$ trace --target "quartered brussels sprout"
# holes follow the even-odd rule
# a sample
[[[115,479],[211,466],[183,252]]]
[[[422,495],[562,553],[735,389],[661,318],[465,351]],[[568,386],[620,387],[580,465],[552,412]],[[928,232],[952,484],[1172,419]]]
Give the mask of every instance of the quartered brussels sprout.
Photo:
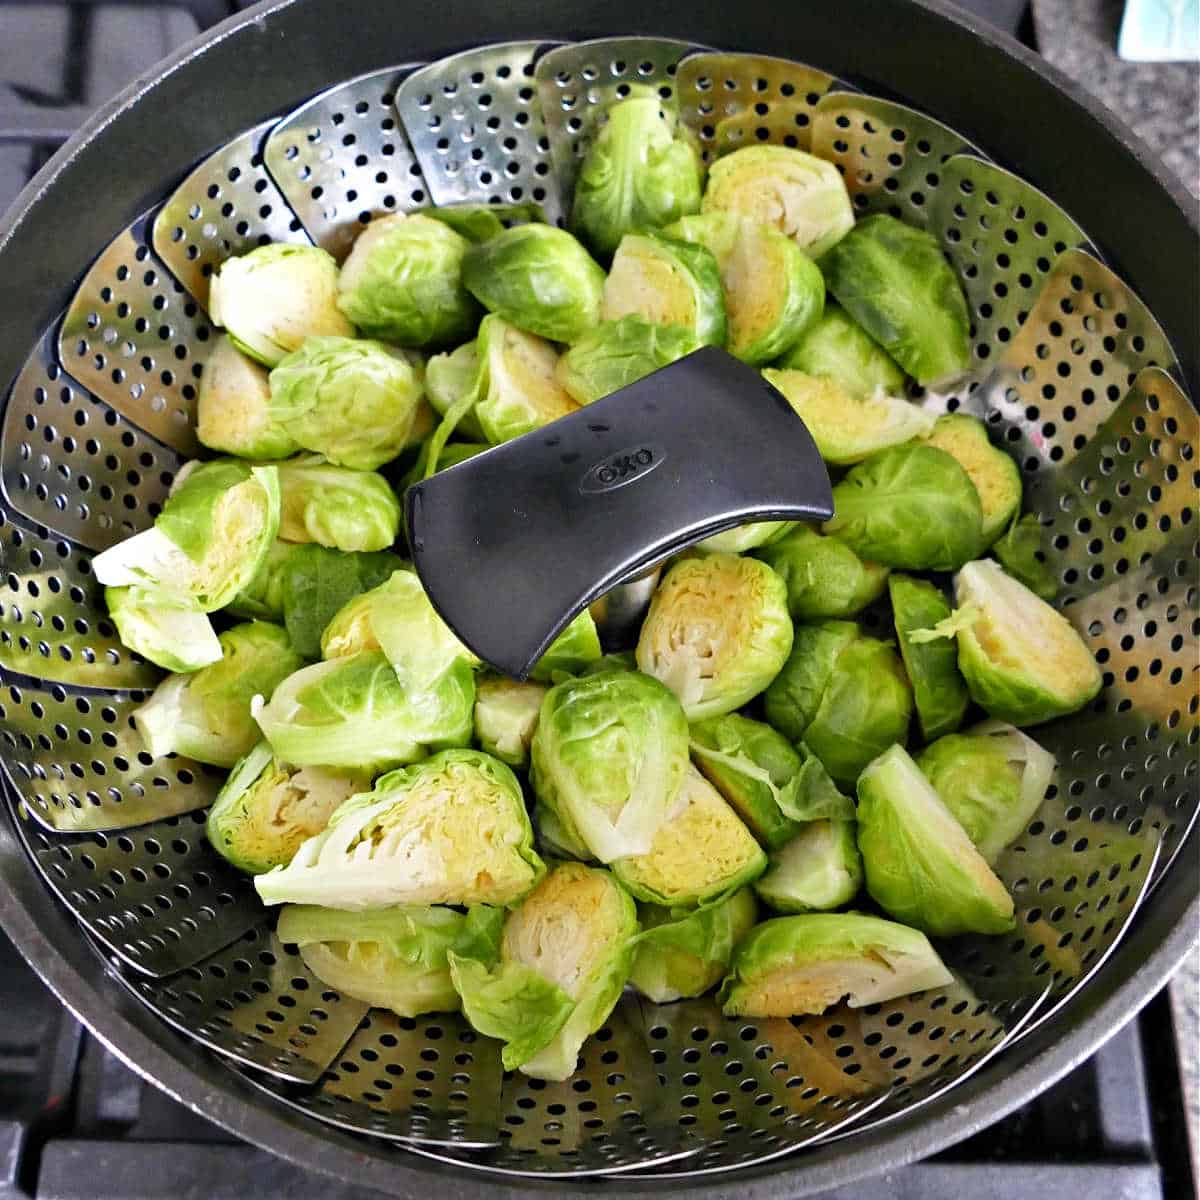
[[[754,888],[760,899],[779,913],[798,913],[829,911],[847,904],[857,895],[863,880],[862,864],[856,841],[856,826],[853,820],[824,820],[809,822],[801,826],[792,839],[770,853],[768,870],[755,881]]]
[[[370,790],[372,776],[366,771],[335,772],[318,767],[295,767],[275,759],[269,744],[263,741],[236,764],[209,811],[206,824],[206,835],[213,848],[231,863],[247,873],[258,874],[288,864],[303,841],[323,831],[334,811],[353,795]]]
[[[349,799],[333,815],[324,831],[303,843],[288,866],[255,877],[255,887],[265,904],[306,903],[347,910],[377,909],[399,904],[511,905],[533,888],[546,869],[533,848],[533,837],[519,783],[508,767],[478,750],[447,750],[422,762],[387,773],[376,780],[373,791]]]
[[[990,442],[984,423],[962,412],[940,416],[930,432],[924,436],[925,443],[950,453],[966,471],[980,497],[982,512],[982,546],[990,546],[1010,524],[1019,510],[1022,496],[1022,485],[1018,466],[1009,455]]]
[[[529,224],[508,229],[482,244],[470,248],[463,262],[463,283],[489,311],[499,314],[512,325],[554,341],[571,343],[599,321],[605,272],[572,235],[551,225]]]
[[[539,682],[553,682],[560,673],[576,674],[601,658],[602,652],[597,627],[589,610],[585,609],[577,615],[553,641],[531,670],[529,678]]]
[[[634,313],[612,321],[603,321],[582,335],[558,360],[556,377],[560,385],[579,405],[585,405],[617,391],[699,349],[702,344],[692,329],[679,325],[662,325]]]
[[[222,656],[221,646],[208,615],[189,608],[173,607],[162,603],[158,594],[135,587],[105,588],[105,599],[109,615],[123,644],[157,666],[173,672],[190,672],[220,660]]]
[[[450,951],[451,974],[467,1018],[478,1033],[504,1041],[501,1058],[504,1068],[545,1080],[564,1081],[576,1070],[579,1051],[587,1037],[602,1026],[620,997],[632,963],[638,929],[635,905],[619,883],[606,871],[570,862],[556,866],[505,920],[498,962],[489,962]]]
[[[312,905],[287,905],[281,910],[276,933],[283,943],[297,945],[304,964],[319,981],[340,994],[409,1018],[426,1013],[456,1011],[462,1006],[451,979],[448,958],[450,952],[489,960],[497,955],[503,919],[502,909],[478,905],[463,913],[445,907],[400,906],[355,914]]]
[[[762,562],[730,555],[715,554],[678,561],[665,575],[653,597],[639,637],[637,655],[638,669],[664,682],[678,696],[690,721],[731,712],[764,690],[781,668],[792,645],[792,625],[787,610],[787,594],[782,580]]]
[[[863,635],[858,626],[851,622],[831,621],[797,627],[792,651],[780,674],[766,691],[765,708],[768,721],[793,742],[803,742],[839,784],[853,784],[864,767],[891,744],[905,742],[914,702],[900,659],[888,644]]]
[[[989,720],[963,734],[950,734],[939,739],[920,753],[916,763],[987,862],[993,865],[1005,847],[1017,838],[1039,809],[1056,768],[1054,756],[1013,726]]]
[[[196,436],[203,445],[217,451],[251,459],[285,458],[299,450],[301,446],[271,417],[268,373],[261,364],[242,353],[227,334],[217,340],[203,365],[196,405]]]
[[[717,996],[728,1016],[769,1017],[820,1013],[844,999],[851,1009],[883,1002],[924,990],[946,986],[954,981],[923,933],[891,921],[857,913],[817,913],[771,919],[760,924],[735,949],[731,971]]]
[[[876,214],[859,221],[822,263],[828,289],[850,316],[910,375],[923,386],[946,384],[964,373],[970,362],[970,320],[963,291],[935,236],[886,214]]]
[[[1053,601],[1057,594],[1058,582],[1055,573],[1047,561],[1043,546],[1044,530],[1040,518],[1033,512],[1013,519],[1008,529],[992,546],[992,552],[1010,576],[1018,580],[1045,601]]]
[[[715,258],[704,246],[688,243],[656,233],[627,234],[620,243],[603,289],[602,320],[613,322],[632,314],[664,326],[679,326],[689,331],[701,344],[722,345],[726,337],[726,318],[719,270]]]
[[[713,904],[694,910],[669,909],[654,905],[641,906],[639,913],[642,928],[629,982],[653,1003],[667,1003],[683,998],[698,997],[718,983],[728,968],[735,946],[753,927],[758,912],[752,888],[742,888]]]
[[[191,608],[204,614],[224,607],[255,577],[277,533],[281,518],[280,481],[275,467],[257,467],[227,458],[188,467],[180,475],[154,526],[109,548],[91,561],[95,579],[106,586],[138,588],[162,605]]]
[[[679,791],[688,763],[688,731],[686,718],[675,696],[657,680],[636,672],[613,669],[566,680],[551,688],[545,697],[531,745],[532,783],[538,802],[539,828],[544,830],[547,816],[556,832],[554,842],[580,859],[594,856],[604,862],[648,852]]]
[[[849,547],[835,538],[822,535],[806,525],[798,525],[784,537],[758,550],[755,556],[772,568],[783,581],[787,590],[788,609],[794,621],[806,621],[853,616],[882,595],[887,583],[889,568],[859,558]]]
[[[214,325],[225,329],[238,348],[268,367],[273,367],[287,354],[297,349],[307,337],[328,335],[353,337],[355,330],[337,304],[339,274],[337,264],[326,251],[312,246],[289,244],[269,244],[223,262],[212,276],[208,309]]]
[[[797,526],[795,521],[765,521],[747,523],[710,536],[696,544],[696,550],[705,553],[741,554],[776,542]]]
[[[823,525],[823,532],[836,536],[864,558],[901,569],[954,571],[978,553],[981,545],[982,511],[979,495],[964,469],[949,453],[924,444],[909,444],[882,451],[854,468],[833,489],[834,517]]]
[[[482,749],[514,768],[524,769],[528,766],[530,744],[537,725],[540,711],[548,686],[531,681],[523,682],[488,673],[477,679],[474,717],[475,723],[475,737]]]
[[[971,932],[996,935],[1012,929],[1014,908],[1012,897],[975,847],[967,833],[902,746],[896,744],[866,767],[858,781],[858,844],[863,860],[867,887],[873,899],[892,916],[910,926],[934,935],[947,936]]]
[[[463,260],[470,243],[442,221],[423,215],[394,214],[374,219],[357,238],[341,270],[338,307],[364,334],[403,346],[416,347],[451,345],[470,336],[482,313],[462,283]]]
[[[677,114],[651,88],[639,87],[636,93],[610,107],[607,120],[586,153],[577,176],[571,216],[571,227],[587,245],[604,258],[613,254],[625,233],[661,227],[686,214],[699,211],[701,199],[701,174],[697,155],[679,126]]]
[[[450,412],[465,408],[456,422],[456,433],[484,442],[485,436],[473,408],[476,397],[479,366],[479,351],[477,340],[473,339],[453,351],[431,356],[426,365],[425,381],[427,396],[435,412],[443,419]]]
[[[473,733],[474,674],[464,662],[453,667],[429,691],[406,688],[383,653],[366,651],[306,667],[287,677],[264,706],[256,706],[255,718],[279,759],[293,764],[381,770],[422,759],[430,748],[467,746]]]
[[[940,589],[931,582],[897,574],[890,577],[888,585],[898,643],[911,686],[922,735],[927,742],[959,729],[970,701],[965,681],[958,669],[956,651],[952,642],[942,639],[930,640],[910,638],[912,633],[929,629],[951,616],[950,605]]]
[[[936,416],[902,397],[879,392],[866,397],[850,391],[833,378],[805,374],[796,370],[767,368],[762,374],[784,397],[804,422],[823,459],[838,466],[856,463],[875,453],[929,433],[936,422]]]
[[[278,684],[304,664],[290,645],[285,631],[277,626],[257,621],[234,626],[219,635],[222,659],[190,673],[168,676],[133,714],[133,721],[149,752],[155,758],[172,752],[212,765],[229,768],[252,749],[260,738],[251,710],[253,697],[260,695],[270,696]]]
[[[836,382],[843,390],[860,399],[870,399],[878,394],[903,395],[906,375],[890,356],[838,305],[827,299],[822,315],[783,356],[778,366]]]
[[[284,358],[270,373],[270,418],[301,447],[322,454],[330,463],[369,472],[398,456],[408,442],[424,392],[421,364],[379,342],[337,337],[307,338],[301,347]]]
[[[647,853],[613,860],[612,870],[631,893],[640,900],[669,907],[695,906],[754,880],[766,868],[766,856],[750,832],[713,786],[689,763],[680,788]]]
[[[303,455],[278,464],[281,505],[279,536],[289,542],[311,542],[348,552],[384,550],[394,543],[399,532],[401,513],[399,501],[387,481],[379,474],[336,466],[318,455]]]

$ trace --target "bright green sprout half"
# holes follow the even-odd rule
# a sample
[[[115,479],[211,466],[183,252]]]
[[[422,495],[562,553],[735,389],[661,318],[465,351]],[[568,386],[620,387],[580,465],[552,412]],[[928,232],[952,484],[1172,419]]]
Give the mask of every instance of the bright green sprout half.
[[[903,371],[879,345],[836,304],[827,299],[823,314],[800,338],[783,357],[779,366],[813,376],[831,379],[847,392],[861,399],[869,399],[878,394],[903,395],[906,377]]]
[[[860,559],[854,551],[836,538],[824,536],[807,525],[799,525],[783,537],[758,550],[755,556],[772,568],[784,582],[787,590],[789,612],[795,621],[810,621],[854,616],[882,595],[887,585],[889,569],[878,564]]]

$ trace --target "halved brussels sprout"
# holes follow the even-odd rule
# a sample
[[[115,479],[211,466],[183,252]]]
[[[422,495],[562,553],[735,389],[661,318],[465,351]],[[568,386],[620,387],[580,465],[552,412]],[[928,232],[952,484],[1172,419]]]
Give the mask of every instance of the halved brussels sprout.
[[[463,262],[463,282],[488,310],[498,314],[511,324],[554,341],[571,343],[599,321],[605,272],[572,235],[551,225],[532,224],[511,228],[468,251]]]
[[[1020,508],[1022,493],[1020,472],[1014,460],[1007,453],[991,444],[984,423],[962,412],[940,416],[924,439],[927,444],[941,449],[953,455],[967,473],[979,494],[982,511],[982,544],[989,547],[1009,525]]]
[[[251,711],[253,699],[260,694],[269,696],[284,679],[303,665],[303,660],[293,650],[283,628],[257,621],[234,626],[219,635],[222,659],[189,674],[169,675],[131,716],[151,756],[177,753],[204,763],[229,768],[251,751],[260,738]]]
[[[631,314],[665,326],[682,326],[702,344],[722,345],[726,337],[726,318],[719,271],[715,258],[706,248],[655,233],[627,235],[622,239],[603,289],[602,320],[615,321]]]
[[[270,374],[270,418],[303,448],[322,454],[330,463],[369,472],[398,456],[408,442],[424,391],[422,369],[402,353],[378,342],[340,337],[313,337],[279,362]]]
[[[158,603],[209,613],[226,606],[256,576],[281,524],[280,480],[275,467],[256,467],[228,458],[191,466],[180,475],[154,526],[109,548],[91,561],[95,579],[108,587],[137,587]]]
[[[778,677],[767,690],[764,703],[768,721],[794,742],[803,742],[839,784],[853,784],[864,767],[891,744],[905,742],[914,702],[899,658],[889,645],[864,635],[852,622],[828,621],[817,624],[797,626],[792,652]]]
[[[464,914],[445,907],[398,906],[370,912],[348,913],[318,906],[286,905],[280,912],[276,935],[285,943],[298,945],[302,961],[318,980],[341,994],[404,1017],[459,1010],[461,1002],[451,980],[448,955],[451,951],[472,957],[493,958],[498,952],[504,910],[477,905]]]
[[[825,820],[805,823],[788,842],[770,854],[768,870],[754,882],[754,888],[759,898],[776,911],[784,913],[802,913],[834,910],[848,903],[857,895],[863,879],[862,861],[857,847],[855,822],[851,820]]]
[[[1041,520],[1036,513],[1028,513],[1018,518],[1014,518],[1007,531],[992,546],[992,552],[1010,576],[1018,580],[1045,601],[1053,601],[1058,592],[1058,583],[1055,573],[1046,560],[1043,544],[1044,530]]]
[[[1054,756],[1011,725],[989,720],[962,734],[950,734],[939,739],[920,753],[915,762],[990,865],[995,863],[1003,849],[1018,837],[1040,807],[1056,767]]]
[[[255,877],[255,886],[264,904],[307,903],[345,910],[376,909],[398,904],[511,905],[531,890],[546,869],[533,848],[533,836],[518,781],[507,766],[479,751],[455,748],[379,777],[371,792],[353,797],[335,812],[324,831],[303,843],[288,865]]]
[[[982,511],[979,495],[964,469],[949,453],[924,444],[909,444],[882,451],[854,468],[833,489],[834,517],[822,526],[825,533],[835,535],[862,557],[890,566],[912,570],[955,571],[979,551],[981,543]]]
[[[311,665],[290,675],[276,689],[268,704],[255,706],[255,719],[278,757],[291,764],[381,770],[422,759],[430,748],[468,745],[473,731],[474,676],[467,664],[460,664],[445,674],[429,692],[404,688],[386,657],[376,650]]]
[[[787,400],[806,425],[823,459],[830,463],[844,465],[856,463],[882,450],[907,442],[932,430],[936,421],[935,415],[902,397],[879,392],[865,397],[847,390],[835,379],[804,374],[800,371],[768,368],[762,374]]]
[[[105,588],[105,599],[109,615],[123,644],[154,664],[170,671],[182,673],[190,672],[220,660],[222,656],[221,646],[208,616],[189,608],[173,607],[160,602],[159,594],[134,587]]]
[[[787,611],[787,592],[782,580],[764,563],[731,555],[715,554],[680,560],[667,571],[655,592],[637,643],[638,669],[664,682],[679,698],[690,721],[731,712],[761,692],[779,672],[792,646],[792,624]]]
[[[879,1003],[921,991],[947,986],[954,981],[925,936],[918,931],[885,919],[853,913],[820,913],[775,918],[761,923],[736,947],[731,971],[717,996],[728,1016],[775,1017],[820,1013],[844,999],[850,1008]]]
[[[819,258],[846,235],[855,222],[845,183],[834,165],[798,149],[767,145],[744,148],[721,157],[711,166],[702,204],[702,212],[726,211],[773,227],[788,236],[813,258]]]
[[[602,652],[597,627],[589,610],[585,609],[576,616],[554,640],[531,670],[530,679],[540,682],[554,682],[560,673],[577,674],[601,658]]]
[[[912,927],[943,937],[970,932],[989,934],[1005,933],[1013,927],[1014,901],[947,806],[902,746],[895,745],[875,759],[863,772],[858,782],[858,845],[863,858],[867,887],[874,900],[890,915]]]
[[[702,343],[691,329],[678,325],[662,325],[631,313],[615,321],[604,321],[585,333],[558,360],[556,375],[558,382],[578,404],[585,405],[619,390],[698,349]]]
[[[396,214],[375,218],[357,238],[341,270],[338,307],[363,333],[403,346],[420,347],[454,344],[470,336],[482,313],[463,285],[462,275],[464,256],[470,243],[443,222],[427,216]]]
[[[451,951],[448,956],[453,980],[469,1022],[482,1035],[503,1040],[502,1063],[506,1070],[518,1069],[534,1078],[562,1081],[576,1070],[579,1051],[587,1037],[605,1022],[620,997],[632,963],[638,929],[636,908],[626,892],[608,872],[569,862],[554,868],[505,920],[499,958],[495,964]]]
[[[318,767],[295,767],[275,759],[269,744],[263,741],[236,764],[209,811],[206,823],[206,836],[215,850],[239,869],[255,875],[289,863],[302,842],[324,830],[334,811],[353,795],[371,789],[371,774],[363,771],[334,772]]]
[[[924,740],[928,742],[954,731],[961,725],[970,700],[965,681],[958,669],[954,644],[945,640],[913,640],[910,636],[913,632],[929,629],[950,616],[950,605],[940,589],[931,582],[897,574],[890,577],[888,585],[898,643],[912,689],[918,719]]]
[[[752,881],[766,868],[766,856],[745,825],[712,785],[689,763],[681,787],[647,853],[613,860],[612,871],[636,898],[668,907],[695,906]]]
[[[945,384],[959,377],[970,363],[970,320],[963,291],[935,236],[886,214],[877,214],[861,219],[821,264],[828,289],[847,312],[910,375],[924,386]]]
[[[214,324],[226,330],[238,348],[269,368],[275,366],[284,356],[298,348],[307,337],[328,335],[353,337],[355,330],[337,304],[339,274],[337,264],[329,254],[318,247],[279,243],[260,247],[220,264],[210,280],[209,312]]]
[[[530,744],[537,725],[540,711],[548,686],[534,682],[521,682],[494,674],[486,674],[477,680],[474,717],[476,738],[482,749],[513,767],[523,769],[528,766]]]
[[[260,619],[283,623],[285,614],[283,594],[286,571],[291,558],[303,549],[301,545],[276,539],[269,546],[256,572],[225,608],[229,614],[245,619]]]
[[[318,455],[303,455],[278,464],[281,505],[279,536],[286,541],[318,544],[348,552],[384,550],[393,544],[399,532],[401,513],[399,501],[387,481],[379,474],[336,466]]]
[[[650,88],[639,87],[636,93],[614,104],[608,111],[608,119],[588,149],[577,175],[571,218],[572,229],[600,256],[610,256],[626,233],[661,227],[688,213],[698,212],[701,200],[701,177],[698,159],[684,132],[679,127],[677,114]]]
[[[285,458],[299,450],[301,446],[273,419],[270,409],[270,391],[268,373],[260,363],[244,355],[227,335],[221,335],[203,365],[196,405],[196,435],[201,444],[220,452],[253,459]]]
[[[675,696],[658,681],[637,672],[613,669],[566,680],[551,688],[545,697],[531,745],[532,782],[539,806],[539,827],[548,813],[560,834],[553,840],[568,843],[580,858],[593,855],[602,861],[648,852],[678,793],[688,764],[688,731],[686,718]]]
[[[765,521],[753,522],[732,528],[710,536],[697,543],[695,548],[704,553],[740,554],[777,542],[797,526],[795,521]]]
[[[798,525],[784,537],[757,551],[755,556],[772,568],[784,582],[787,592],[789,613],[796,622],[853,616],[882,595],[887,583],[889,569],[876,563],[862,560],[848,546],[834,538],[823,536],[807,525]]]
[[[878,394],[903,395],[906,375],[886,352],[839,306],[827,298],[823,314],[783,356],[779,366],[836,382],[847,392],[860,399],[870,399]]]
[[[694,910],[674,910],[646,904],[638,910],[642,928],[629,982],[653,1003],[667,1003],[683,998],[698,997],[718,983],[728,968],[735,946],[753,927],[758,912],[753,890],[747,886],[713,904]]]
[[[479,350],[477,340],[472,340],[449,352],[431,356],[427,362],[425,379],[427,396],[435,412],[443,418],[469,396],[469,404],[474,406],[479,368]],[[485,437],[477,416],[471,407],[458,418],[455,431],[466,437],[483,441]],[[448,465],[443,459],[442,466]]]

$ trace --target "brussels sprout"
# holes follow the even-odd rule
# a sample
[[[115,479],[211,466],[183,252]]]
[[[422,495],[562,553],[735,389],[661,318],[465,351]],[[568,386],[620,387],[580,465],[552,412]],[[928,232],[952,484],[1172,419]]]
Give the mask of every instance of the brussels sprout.
[[[279,536],[289,542],[315,543],[347,552],[383,550],[391,546],[398,535],[401,517],[399,501],[386,480],[376,473],[349,469],[328,463],[319,455],[303,455],[277,465],[281,496]]]
[[[764,521],[745,524],[708,537],[697,543],[696,549],[704,553],[742,554],[762,546],[773,544],[797,526],[795,521]]]
[[[273,417],[270,411],[270,391],[268,374],[261,364],[244,355],[228,336],[222,335],[203,364],[196,405],[196,432],[198,440],[210,449],[247,458],[262,459],[286,458],[301,448]]]
[[[462,284],[463,260],[470,243],[441,221],[422,215],[395,214],[373,220],[356,240],[342,268],[337,306],[365,334],[404,346],[419,347],[453,344],[470,336],[482,313]]]
[[[335,465],[371,471],[396,457],[408,442],[423,392],[423,371],[404,355],[377,342],[337,337],[307,338],[300,348],[285,357],[270,373],[270,418],[303,448],[318,452]]]
[[[940,589],[931,582],[894,574],[888,581],[889,592],[899,647],[911,686],[922,735],[927,742],[958,729],[970,703],[965,681],[958,669],[954,644],[944,640],[911,640],[912,632],[929,629],[950,616],[950,606]]]
[[[487,309],[519,328],[554,341],[572,342],[599,321],[604,277],[603,270],[572,235],[553,226],[532,224],[508,229],[483,244],[471,247],[463,261],[463,282]]]
[[[797,149],[766,145],[745,148],[719,158],[711,167],[702,205],[703,213],[728,212],[771,226],[788,236],[813,258],[820,257],[845,236],[855,223],[847,189],[838,169],[828,162]]]
[[[477,680],[474,716],[476,740],[484,750],[512,767],[523,769],[529,764],[529,749],[537,724],[541,706],[548,688],[536,682],[520,682],[500,675],[486,674]]]
[[[335,772],[316,767],[294,767],[274,758],[269,744],[263,741],[236,764],[209,811],[206,824],[206,835],[213,848],[235,866],[248,873],[257,874],[288,864],[303,841],[323,831],[334,811],[353,795],[371,788],[371,774],[360,771]]]
[[[384,654],[374,650],[314,664],[290,675],[275,691],[268,704],[255,706],[256,721],[279,758],[292,764],[381,770],[422,759],[429,747],[466,746],[473,730],[474,676],[467,664],[460,664],[445,674],[429,692],[404,688]]]
[[[836,909],[850,902],[858,892],[863,880],[862,863],[856,841],[855,822],[844,820],[818,820],[804,824],[790,841],[770,854],[768,870],[754,882],[754,888],[760,899],[777,911],[784,913],[803,913]]]
[[[537,883],[546,868],[534,850],[532,832],[518,781],[508,767],[480,751],[454,748],[377,778],[372,792],[357,795],[338,808],[323,831],[303,843],[288,865],[255,877],[255,887],[265,904],[296,902],[347,910],[377,909],[397,904],[513,905]]]
[[[950,453],[967,472],[980,497],[982,512],[982,544],[989,547],[1009,525],[1020,508],[1022,487],[1019,469],[1011,457],[990,442],[984,423],[962,412],[939,416],[930,433],[924,437],[925,443]]]
[[[551,644],[530,672],[530,679],[541,682],[553,682],[559,673],[576,674],[601,658],[601,649],[597,627],[589,611],[585,609],[573,619]]]
[[[503,910],[477,905],[464,914],[445,907],[398,906],[365,913],[351,913],[310,905],[287,905],[281,910],[276,932],[282,942],[297,945],[304,964],[319,981],[343,995],[409,1018],[425,1013],[457,1011],[462,1005],[451,981],[448,953],[493,958],[498,952]]]
[[[883,594],[887,583],[888,568],[860,559],[848,546],[834,538],[823,536],[807,525],[799,525],[784,537],[757,551],[755,556],[772,568],[784,582],[787,592],[789,613],[795,621],[805,621],[853,616]]]
[[[989,934],[1008,932],[1013,926],[1014,901],[944,802],[902,746],[895,745],[875,759],[863,772],[858,782],[858,838],[869,894],[891,916],[927,933],[944,936],[970,932]]]
[[[636,671],[636,658],[633,651],[626,650],[608,653],[589,663],[579,671],[574,673],[586,676],[614,669],[626,671]]]
[[[105,598],[109,615],[123,644],[149,661],[167,670],[181,673],[193,671],[220,660],[222,656],[221,646],[208,616],[190,609],[163,605],[156,594],[136,587],[105,588]]]
[[[588,149],[576,179],[570,225],[583,241],[602,257],[612,256],[625,233],[661,227],[685,214],[698,212],[701,200],[700,164],[683,131],[679,129],[677,114],[651,89],[642,87],[634,94],[610,107],[607,120]]]
[[[482,1035],[503,1040],[502,1061],[505,1070],[517,1069],[535,1078],[562,1081],[576,1070],[579,1051],[587,1037],[605,1022],[620,997],[632,963],[638,929],[635,904],[609,872],[565,862],[550,873],[505,920],[499,958],[495,964],[449,952],[450,971],[468,1020]]]
[[[99,554],[91,563],[97,582],[112,587],[137,587],[159,604],[209,613],[225,606],[254,578],[276,535],[281,519],[280,481],[275,467],[253,467],[235,460],[218,460],[194,466],[181,475],[153,526]]]
[[[766,855],[722,795],[689,763],[681,787],[647,853],[613,860],[611,869],[635,898],[668,907],[695,906],[750,882],[766,869]]]
[[[837,536],[862,557],[893,567],[914,570],[955,571],[978,552],[981,543],[982,511],[979,496],[967,473],[950,454],[929,445],[909,444],[882,451],[851,470],[833,489],[834,517],[823,525],[823,532]]]
[[[728,1016],[774,1017],[821,1013],[844,998],[850,1008],[880,1003],[920,991],[947,986],[954,980],[923,933],[894,922],[854,912],[850,913],[822,913],[774,918],[759,924],[735,949],[732,968],[717,996]]]
[[[928,433],[935,426],[936,416],[901,397],[878,392],[866,398],[849,391],[834,379],[804,374],[800,371],[768,368],[762,374],[784,397],[805,423],[821,455],[827,462],[842,465],[857,463],[871,455]]]
[[[786,661],[792,642],[792,625],[787,612],[787,594],[782,580],[762,562],[730,555],[717,554],[680,560],[664,576],[653,597],[637,645],[638,669],[664,682],[679,698],[690,721],[731,712],[765,689]]]
[[[256,572],[225,608],[229,614],[246,619],[261,619],[282,623],[284,619],[284,581],[290,560],[303,550],[301,545],[276,539],[269,546]]]
[[[852,784],[866,765],[891,744],[905,741],[914,702],[899,658],[889,645],[864,635],[852,622],[828,621],[817,624],[797,626],[791,656],[764,696],[767,720],[795,743],[802,741],[838,783]]]
[[[935,236],[883,213],[861,219],[821,264],[829,291],[867,334],[922,386],[939,385],[953,381],[968,368],[970,359],[970,320],[963,291]]]
[[[563,839],[604,861],[648,852],[678,793],[688,764],[688,732],[686,719],[676,697],[658,681],[633,671],[609,670],[566,680],[551,688],[545,697],[531,745],[532,783],[541,810],[553,817]]]
[[[303,665],[303,660],[292,649],[283,628],[259,621],[234,626],[218,636],[223,658],[192,673],[168,676],[131,716],[151,756],[157,757],[174,752],[211,765],[229,768],[252,749],[260,738],[251,712],[253,699],[260,694],[270,696],[280,682]]]
[[[722,345],[726,337],[726,318],[719,271],[715,258],[707,248],[654,233],[627,234],[620,243],[604,286],[601,316],[605,321],[615,321],[629,315],[636,315],[654,323],[685,328],[702,344]]]
[[[450,352],[431,356],[427,364],[425,380],[427,394],[434,411],[443,418],[469,395],[472,407],[476,398],[476,384],[479,368],[479,353],[477,341],[473,340]],[[468,409],[457,421],[456,430],[465,437],[485,441],[485,436],[474,411]]]
[[[1019,836],[1043,801],[1057,764],[1052,754],[1010,725],[988,720],[965,734],[950,734],[939,739],[919,754],[916,763],[989,865],[994,865],[1002,850]]]
[[[662,325],[634,313],[613,321],[604,321],[585,333],[558,360],[556,375],[558,382],[578,404],[585,405],[619,390],[698,349],[702,344],[691,329],[678,325]]]
[[[654,905],[643,905],[639,912],[642,928],[630,977],[630,984],[654,1003],[667,1003],[683,998],[698,997],[718,983],[728,968],[735,946],[753,927],[757,913],[754,891],[747,886],[704,908],[686,911],[667,909]]]
[[[536,222],[544,222],[545,217],[540,205],[535,203],[485,204],[467,204],[433,206],[418,210],[414,214],[441,221],[472,243],[482,243],[499,234],[505,229],[514,225]]]
[[[355,330],[339,307],[337,297],[339,274],[336,262],[328,253],[316,247],[290,244],[269,244],[223,262],[212,276],[208,309],[214,324],[226,330],[238,348],[269,368],[275,366],[284,356],[298,348],[307,337],[328,335],[353,337]]]
[[[992,552],[1010,576],[1018,580],[1045,601],[1053,601],[1057,594],[1058,586],[1056,575],[1047,562],[1043,547],[1043,528],[1040,518],[1033,512],[1012,520],[1008,530],[992,545]]]
[[[905,374],[886,352],[865,333],[838,305],[827,299],[823,314],[800,338],[783,357],[779,366],[809,375],[833,380],[845,391],[859,399],[869,399],[879,394],[902,395],[905,387]]]

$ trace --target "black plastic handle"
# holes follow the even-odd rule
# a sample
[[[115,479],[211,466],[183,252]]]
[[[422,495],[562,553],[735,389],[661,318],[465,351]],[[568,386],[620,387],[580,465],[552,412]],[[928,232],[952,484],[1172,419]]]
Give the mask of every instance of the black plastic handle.
[[[483,453],[408,489],[404,511],[413,561],[433,605],[459,638],[479,656],[508,675],[523,679],[559,632],[587,605],[617,585],[703,538],[752,520],[829,518],[832,514],[831,487],[826,468],[806,427],[785,399],[761,374],[723,351],[706,347],[551,425]]]

